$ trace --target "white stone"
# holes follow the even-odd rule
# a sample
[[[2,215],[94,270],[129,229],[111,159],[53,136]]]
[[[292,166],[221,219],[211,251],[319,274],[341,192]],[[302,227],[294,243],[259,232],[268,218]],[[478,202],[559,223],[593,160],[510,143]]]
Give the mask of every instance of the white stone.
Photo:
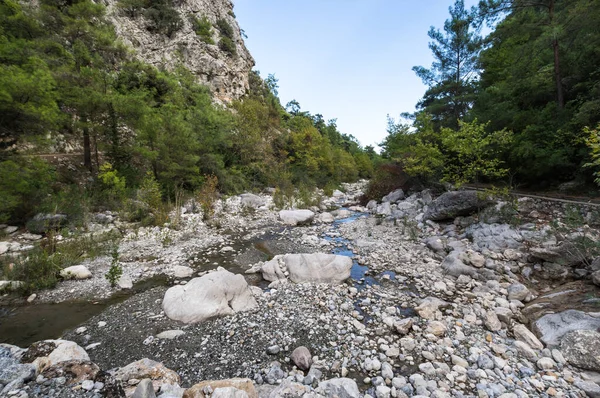
[[[166,315],[171,319],[187,323],[195,323],[219,316],[230,315],[236,312],[251,310],[257,308],[257,303],[247,283],[242,275],[237,275],[223,269],[191,280],[184,286],[180,285],[172,287],[165,293],[162,305]]]
[[[284,224],[293,226],[297,225],[306,224],[310,224],[314,218],[315,214],[309,210],[282,210],[279,214],[280,218]]]
[[[168,330],[160,333],[156,335],[157,338],[162,339],[170,339],[168,340],[174,339],[180,336],[185,334],[185,332],[181,330]]]
[[[188,278],[194,275],[194,269],[190,268],[192,267],[182,266],[178,265],[178,266],[173,267],[173,273],[174,277],[179,279],[184,278]]]
[[[52,365],[62,362],[74,360],[88,361],[90,360],[89,356],[85,350],[74,342],[66,340],[62,340],[45,340],[48,342],[54,343],[57,347],[48,355],[48,359]]]
[[[65,268],[60,271],[60,275],[65,279],[75,279],[79,280],[91,278],[92,274],[86,266],[80,265],[75,265],[77,266],[72,266]]]

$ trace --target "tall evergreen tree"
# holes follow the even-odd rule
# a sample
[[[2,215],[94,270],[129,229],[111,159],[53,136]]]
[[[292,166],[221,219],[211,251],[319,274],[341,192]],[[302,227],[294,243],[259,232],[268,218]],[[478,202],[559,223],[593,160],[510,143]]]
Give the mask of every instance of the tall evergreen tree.
[[[431,27],[428,34],[432,40],[429,45],[434,57],[430,70],[422,66],[416,66],[412,68],[429,88],[417,106],[419,110],[432,114],[436,127],[447,127],[458,128],[458,122],[464,118],[473,101],[478,74],[477,57],[482,47],[482,40],[473,24],[474,16],[465,8],[463,0],[456,0],[453,6],[449,8],[450,18],[445,21],[443,32]]]

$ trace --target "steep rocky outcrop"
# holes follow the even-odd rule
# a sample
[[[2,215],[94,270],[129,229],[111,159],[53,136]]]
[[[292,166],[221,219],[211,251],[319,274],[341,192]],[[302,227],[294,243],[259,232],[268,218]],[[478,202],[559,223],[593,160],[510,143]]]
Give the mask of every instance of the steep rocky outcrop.
[[[102,0],[108,9],[108,16],[115,26],[117,35],[129,46],[134,49],[138,58],[154,66],[171,70],[181,63],[195,74],[199,82],[208,86],[213,93],[217,101],[227,103],[244,95],[248,89],[248,74],[254,65],[254,60],[245,46],[240,29],[233,12],[233,3],[229,0],[179,0],[173,3],[182,21],[182,27],[170,36],[164,34],[150,32],[147,28],[148,22],[141,13],[133,18],[124,14],[117,6],[118,0]],[[221,19],[226,21],[232,28],[236,55],[231,55],[219,48],[220,33],[216,22]],[[195,32],[190,17],[201,19],[205,16],[212,25],[212,37],[214,44],[207,43]]]

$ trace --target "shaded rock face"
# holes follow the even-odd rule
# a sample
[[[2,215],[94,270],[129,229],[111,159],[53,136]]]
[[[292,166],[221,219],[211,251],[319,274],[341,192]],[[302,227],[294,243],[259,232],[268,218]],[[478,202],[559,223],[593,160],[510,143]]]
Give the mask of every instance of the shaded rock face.
[[[195,323],[219,316],[230,315],[235,312],[255,309],[257,304],[247,283],[242,275],[237,275],[222,269],[215,272],[210,273],[200,278],[194,278],[185,285],[174,286],[166,291],[162,305],[166,315],[171,319],[187,323]]]
[[[484,198],[476,191],[456,191],[452,192],[446,192],[434,200],[429,206],[423,218],[427,220],[439,221],[456,218],[458,216],[468,216],[491,204],[492,202]]]
[[[218,102],[228,103],[243,96],[249,89],[249,73],[254,65],[254,60],[244,45],[241,32],[233,12],[233,3],[229,0],[184,0],[176,2],[174,7],[181,17],[183,26],[170,37],[160,33],[152,33],[146,28],[147,22],[141,14],[133,19],[123,14],[117,7],[118,0],[102,0],[108,10],[108,15],[115,27],[117,35],[127,45],[134,49],[138,58],[156,67],[172,70],[179,64],[185,65],[196,77],[198,82],[209,87]],[[217,22],[220,18],[224,20],[233,28],[233,40],[237,55],[233,56],[220,49],[218,45],[220,38]],[[206,17],[212,24],[212,38],[215,44],[205,43],[195,32],[189,17],[201,18]]]

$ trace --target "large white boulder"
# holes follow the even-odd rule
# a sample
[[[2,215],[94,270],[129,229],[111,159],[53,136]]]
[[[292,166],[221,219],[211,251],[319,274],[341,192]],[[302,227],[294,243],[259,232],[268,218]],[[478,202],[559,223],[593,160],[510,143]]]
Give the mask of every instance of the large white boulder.
[[[280,210],[279,216],[283,223],[292,226],[304,224],[309,224],[313,221],[315,214],[310,210]]]
[[[92,273],[88,269],[88,268],[82,265],[75,265],[77,266],[72,266],[65,268],[60,271],[60,275],[65,279],[76,279],[78,280],[92,278]]]
[[[285,273],[287,272],[291,281],[297,283],[312,282],[319,283],[339,284],[351,276],[352,261],[350,257],[338,255],[321,253],[312,253],[310,254],[289,254],[277,256],[262,266],[261,271],[265,280],[272,281],[286,279]]]
[[[220,316],[230,315],[236,312],[255,309],[257,304],[252,292],[243,276],[235,274],[221,268],[217,271],[191,280],[185,285],[174,286],[167,290],[163,299],[162,307],[166,315],[171,319],[187,323],[195,323]]]

